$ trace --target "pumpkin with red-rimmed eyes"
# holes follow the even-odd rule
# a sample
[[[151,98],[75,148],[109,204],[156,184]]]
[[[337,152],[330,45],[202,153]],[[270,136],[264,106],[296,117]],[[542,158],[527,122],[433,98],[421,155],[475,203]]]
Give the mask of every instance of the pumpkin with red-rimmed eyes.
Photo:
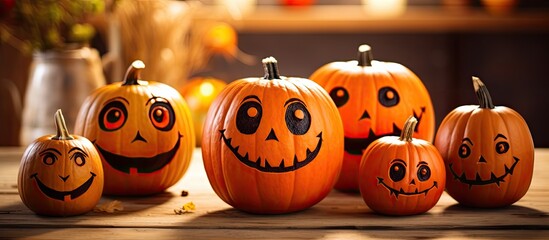
[[[59,109],[55,115],[57,134],[40,137],[28,146],[23,155],[18,176],[18,184],[19,194],[24,204],[36,214],[56,216],[69,216],[83,214],[92,210],[101,198],[104,183],[103,176],[103,170],[98,152],[89,140],[81,136],[69,134],[61,111]]]
[[[143,62],[136,60],[128,69],[124,82],[114,83],[95,90],[84,102],[77,118],[75,131],[93,141],[101,156],[105,172],[105,184],[104,193],[111,195],[144,195],[157,193],[163,191],[177,182],[187,170],[194,147],[195,139],[191,116],[185,101],[176,89],[159,82],[141,80],[139,75],[144,66]]]
[[[473,84],[480,105],[465,105],[452,110],[442,121],[435,139],[435,145],[443,156],[445,162],[447,174],[447,193],[461,204],[468,206],[490,208],[507,206],[513,204],[524,196],[528,190],[533,176],[534,158],[534,144],[527,124],[520,114],[508,107],[494,105],[486,87],[481,80],[473,76]]]
[[[405,123],[400,137],[394,136],[388,136],[377,139],[368,146],[362,158],[359,170],[359,182],[360,192],[366,204],[376,212],[388,215],[410,215],[423,213],[435,206],[444,191],[446,178],[443,160],[435,146],[425,140],[412,138],[412,134],[418,121],[414,117],[410,117]]]
[[[278,65],[273,57],[262,60],[266,73],[264,77],[240,79],[229,84],[216,98],[209,109],[205,124],[202,145],[203,161],[209,181],[217,195],[227,203],[238,209],[252,213],[273,214],[293,212],[305,209],[314,205],[327,196],[334,185],[341,168],[343,153],[343,132],[341,119],[334,104],[325,90],[309,79],[279,76]]]
[[[377,61],[373,60],[371,48],[367,45],[361,45],[358,50],[358,60],[353,61],[329,63],[319,68],[309,78],[318,83],[326,89],[337,106],[343,120],[345,136],[345,144],[344,161],[341,174],[335,188],[344,191],[358,191],[358,167],[364,150],[375,140],[384,136],[397,136],[401,134],[402,125],[411,114],[419,121],[412,136],[432,142],[435,131],[435,114],[429,93],[419,78],[409,69],[399,63]]]

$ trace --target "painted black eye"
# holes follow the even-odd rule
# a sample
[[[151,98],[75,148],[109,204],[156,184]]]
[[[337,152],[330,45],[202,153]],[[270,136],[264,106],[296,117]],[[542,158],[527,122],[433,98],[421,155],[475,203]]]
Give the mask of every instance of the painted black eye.
[[[57,156],[54,154],[50,152],[46,152],[48,153],[44,153],[42,159],[43,163],[47,165],[53,165],[57,160]]]
[[[396,105],[399,103],[400,99],[398,92],[394,89],[390,87],[384,87],[379,90],[378,95],[378,99],[381,104],[386,107],[391,107]]]
[[[460,145],[458,154],[460,158],[466,158],[471,154],[471,150],[469,146],[465,144],[461,144],[463,145]]]
[[[168,131],[172,129],[175,123],[175,115],[174,111],[172,107],[169,103],[165,102],[156,102],[151,105],[149,112],[149,117],[152,123],[155,128],[161,131]]]
[[[431,173],[430,168],[426,165],[421,165],[418,170],[417,175],[419,180],[421,181],[425,181],[429,179],[431,175]]]
[[[395,182],[401,181],[405,176],[406,170],[406,168],[404,164],[400,162],[395,162],[397,163],[392,164],[389,174],[391,179]]]
[[[502,154],[507,152],[509,149],[509,143],[502,141],[503,142],[498,142],[495,149],[498,154]]]
[[[102,130],[107,131],[114,131],[120,129],[125,123],[127,119],[128,114],[125,106],[122,102],[118,101],[114,101],[109,103],[100,111],[99,118],[99,125]]]
[[[85,165],[86,162],[84,153],[80,152],[78,152],[73,155],[72,156],[73,161],[74,161],[77,166],[81,166]]]
[[[236,124],[237,128],[241,133],[246,134],[252,134],[256,132],[259,126],[262,116],[262,107],[260,103],[253,101],[249,101],[242,104],[238,110],[236,118]]]
[[[338,108],[339,107],[340,107],[347,103],[349,99],[349,94],[347,90],[345,88],[341,87],[336,87],[331,90],[329,94],[332,99]]]
[[[286,110],[285,117],[287,127],[290,131],[292,133],[296,135],[302,135],[306,133],[309,129],[311,124],[311,117],[309,112],[303,103],[299,102],[295,102],[288,105]]]

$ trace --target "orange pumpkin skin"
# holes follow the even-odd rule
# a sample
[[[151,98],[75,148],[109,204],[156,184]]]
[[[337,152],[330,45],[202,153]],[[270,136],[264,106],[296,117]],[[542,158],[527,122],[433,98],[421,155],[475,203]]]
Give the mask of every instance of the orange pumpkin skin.
[[[135,61],[128,70],[125,82],[110,84],[96,90],[85,100],[78,115],[75,132],[92,140],[100,153],[105,173],[105,182],[104,193],[110,195],[147,195],[161,192],[179,181],[188,168],[195,144],[195,139],[191,116],[185,101],[176,89],[159,82],[139,80],[139,73],[145,65],[140,61]]]
[[[248,78],[237,80],[229,84],[218,96],[211,106],[207,116],[204,129],[202,150],[204,165],[209,181],[217,195],[228,204],[242,211],[263,214],[275,214],[299,211],[312,206],[326,197],[333,187],[341,168],[343,152],[343,131],[340,117],[335,106],[324,89],[309,79],[280,77],[277,71],[270,71],[276,68],[276,60],[269,58],[263,60],[267,73],[265,78]]]
[[[404,131],[402,137],[388,136],[377,139],[365,150],[359,169],[359,187],[361,195],[369,208],[376,212],[387,215],[412,215],[426,212],[436,205],[444,191],[446,177],[443,160],[434,145],[422,139],[411,138],[412,129],[416,126],[412,126],[407,135]],[[410,118],[409,124],[417,120]]]
[[[226,82],[212,77],[196,77],[189,80],[180,91],[188,106],[192,114],[193,123],[197,146],[201,145],[203,127],[207,112],[211,104],[215,98],[227,84]]]
[[[534,157],[534,144],[527,124],[520,114],[510,108],[503,106],[494,106],[485,86],[477,77],[473,79],[480,105],[469,105],[461,106],[451,111],[442,121],[435,139],[435,145],[444,159],[447,173],[447,193],[462,205],[474,207],[490,208],[507,206],[513,204],[525,195],[530,185],[533,173]]]
[[[343,120],[345,135],[345,146],[344,161],[341,174],[335,188],[344,191],[358,191],[358,169],[364,149],[374,140],[384,136],[400,135],[403,123],[412,114],[420,121],[412,137],[432,141],[435,131],[435,114],[429,93],[421,81],[412,71],[398,63],[376,61],[372,59],[370,48],[366,45],[362,45],[359,49],[358,61],[334,62],[322,66],[311,75],[310,79],[318,83],[326,89],[336,104]]]
[[[103,188],[103,170],[99,154],[91,142],[84,137],[67,134],[68,138],[58,139],[59,135],[49,135],[38,138],[27,147],[22,157],[18,175],[18,187],[20,198],[27,207],[37,214],[53,216],[70,216],[83,214],[92,210],[100,200]]]

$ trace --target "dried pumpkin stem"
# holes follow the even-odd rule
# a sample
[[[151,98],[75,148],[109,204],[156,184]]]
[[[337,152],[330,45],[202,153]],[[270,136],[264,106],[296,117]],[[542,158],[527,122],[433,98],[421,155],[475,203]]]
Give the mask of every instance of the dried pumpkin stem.
[[[414,130],[415,128],[418,122],[418,121],[415,117],[411,116],[406,120],[406,122],[405,123],[399,139],[398,140],[411,142],[413,139],[412,134],[413,136]]]
[[[486,108],[493,109],[496,107],[495,106],[492,101],[491,97],[487,88],[483,82],[477,77],[472,77],[473,84],[477,98],[478,99],[480,108]]]
[[[140,78],[141,70],[145,68],[145,64],[141,61],[139,60],[135,60],[130,66],[127,71],[125,75],[124,82],[122,85],[139,85],[138,81]]]
[[[364,45],[360,45],[358,49],[358,65],[363,67],[368,66],[372,66],[371,62],[373,61],[373,55],[371,49],[371,48],[369,45],[363,44]]]
[[[262,60],[263,65],[265,73],[264,79],[272,80],[275,79],[280,79],[280,78],[277,61],[274,57],[267,57]]]
[[[69,134],[61,109],[58,109],[55,114],[54,117],[55,124],[57,133],[56,136],[52,137],[52,139],[57,140],[73,140],[74,138]]]

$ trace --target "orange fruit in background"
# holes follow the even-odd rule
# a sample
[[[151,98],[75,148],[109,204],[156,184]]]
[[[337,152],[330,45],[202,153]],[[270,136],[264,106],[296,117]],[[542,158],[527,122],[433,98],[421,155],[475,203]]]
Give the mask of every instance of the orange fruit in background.
[[[206,31],[204,38],[204,44],[206,48],[213,52],[234,57],[237,53],[238,49],[237,44],[238,39],[236,30],[229,24],[224,22],[214,22]]]
[[[196,138],[196,146],[201,146],[202,131],[206,115],[211,104],[215,98],[227,84],[225,81],[211,77],[194,77],[187,82],[182,88],[180,92],[186,101],[191,112]]]

